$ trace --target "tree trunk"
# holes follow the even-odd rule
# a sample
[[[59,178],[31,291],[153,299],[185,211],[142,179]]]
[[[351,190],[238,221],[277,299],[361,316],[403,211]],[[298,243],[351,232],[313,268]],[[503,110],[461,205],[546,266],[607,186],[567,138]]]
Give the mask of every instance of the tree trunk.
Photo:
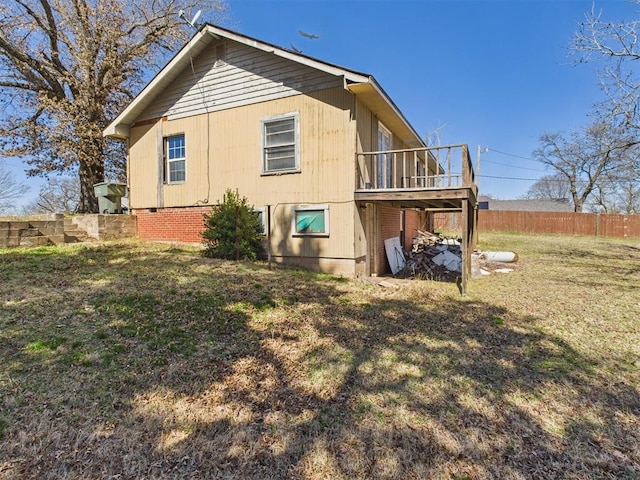
[[[85,161],[81,161],[78,174],[79,174],[80,184],[80,201],[78,207],[78,213],[99,213],[98,201],[94,191],[94,184],[99,183],[104,181],[104,166],[99,162],[94,161],[89,164]]]

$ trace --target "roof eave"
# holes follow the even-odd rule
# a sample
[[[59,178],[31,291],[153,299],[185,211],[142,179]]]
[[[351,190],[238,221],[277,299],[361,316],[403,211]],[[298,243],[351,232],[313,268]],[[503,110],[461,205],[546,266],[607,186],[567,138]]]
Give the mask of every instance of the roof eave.
[[[400,135],[401,140],[410,148],[414,148],[427,147],[422,139],[395,104],[373,77],[369,76],[365,82],[351,82],[345,81],[345,88],[360,98],[367,107],[389,128],[395,131],[396,135]]]
[[[359,89],[354,87],[358,85],[364,85],[382,101],[382,108],[388,118],[397,117],[400,129],[407,133],[402,140],[410,146],[425,146],[423,141],[390,98],[372,76],[332,64],[295,52],[216,26],[205,24],[199,30],[182,48],[173,58],[111,123],[103,132],[103,136],[124,139],[128,138],[130,127],[149,104],[187,64],[187,59],[197,56],[214,38],[225,38],[291,60],[336,76],[343,77],[345,88],[357,95]]]
[[[167,83],[173,79],[182,69],[177,68],[182,64],[186,65],[187,59],[200,53],[204,48],[216,36],[209,33],[206,28],[201,28],[181,49],[167,64],[143,89],[111,123],[107,127],[103,132],[103,136],[124,139],[129,136],[129,129],[151,100],[161,91],[165,88]]]

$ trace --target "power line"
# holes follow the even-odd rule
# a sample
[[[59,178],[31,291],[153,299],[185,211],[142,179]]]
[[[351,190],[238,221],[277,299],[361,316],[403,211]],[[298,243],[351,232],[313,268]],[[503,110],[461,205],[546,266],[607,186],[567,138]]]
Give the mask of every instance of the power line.
[[[490,178],[495,179],[510,180],[531,181],[537,181],[541,179],[537,178],[530,178],[510,177],[499,176],[483,175],[478,175],[478,177],[483,178]]]
[[[511,177],[500,176],[484,175],[477,175],[477,177],[483,178],[487,178],[503,180],[528,181],[539,181],[543,179],[547,182],[563,183],[565,180],[561,178],[533,178]],[[617,184],[621,182],[619,180],[609,179],[602,179],[596,184]],[[578,179],[577,182],[579,186],[585,185],[588,183],[586,180]]]
[[[487,148],[489,148],[489,152],[493,152],[504,155],[516,158],[518,158],[530,161],[540,163],[544,163],[539,160],[515,154],[513,154],[494,149],[490,147]]]
[[[516,168],[524,170],[528,170],[531,171],[544,173],[545,171],[543,170],[525,167],[497,162],[490,160],[483,159],[483,163],[489,163],[497,165],[504,166],[512,168]]]

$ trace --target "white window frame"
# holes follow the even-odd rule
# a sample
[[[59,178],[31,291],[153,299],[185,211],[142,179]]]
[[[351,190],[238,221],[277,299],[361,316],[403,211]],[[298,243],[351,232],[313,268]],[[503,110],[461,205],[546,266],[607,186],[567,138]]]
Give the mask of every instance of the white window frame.
[[[186,145],[186,135],[182,133],[175,134],[169,135],[164,138],[164,144],[165,158],[166,170],[165,183],[170,184],[180,184],[185,183],[187,178]],[[177,137],[182,137],[184,146],[184,157],[170,158],[169,141],[173,138]],[[184,180],[171,180],[171,163],[175,163],[177,162],[184,162]]]
[[[266,117],[261,120],[261,171],[262,175],[277,175],[289,173],[296,173],[300,172],[300,138],[299,115],[298,111],[274,116]],[[266,150],[270,147],[266,145],[266,129],[268,124],[289,119],[293,119],[294,123],[294,156],[295,154],[294,166],[289,168],[274,170],[268,170],[267,167]]]
[[[329,204],[306,204],[302,205],[297,205],[291,208],[291,221],[292,237],[329,237],[330,233],[329,222]],[[325,230],[322,232],[298,232],[297,230],[296,213],[302,211],[324,211],[324,222]]]
[[[267,218],[267,208],[265,207],[254,207],[253,210],[261,214],[261,223],[263,230],[261,233],[266,236],[268,231]]]

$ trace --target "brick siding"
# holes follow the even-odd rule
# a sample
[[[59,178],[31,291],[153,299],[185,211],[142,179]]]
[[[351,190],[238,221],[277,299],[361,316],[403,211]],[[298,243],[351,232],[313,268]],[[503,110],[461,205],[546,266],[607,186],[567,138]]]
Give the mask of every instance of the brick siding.
[[[410,251],[413,246],[413,240],[417,235],[417,229],[423,229],[424,227],[421,223],[421,212],[414,210],[405,210],[405,224],[404,243],[403,247],[406,251]]]
[[[193,243],[201,243],[202,240],[201,235],[204,229],[204,214],[211,212],[211,207],[186,207],[184,208],[165,208],[154,211],[150,209],[137,209],[133,212],[137,218],[137,229],[139,237],[150,240],[173,241]]]

